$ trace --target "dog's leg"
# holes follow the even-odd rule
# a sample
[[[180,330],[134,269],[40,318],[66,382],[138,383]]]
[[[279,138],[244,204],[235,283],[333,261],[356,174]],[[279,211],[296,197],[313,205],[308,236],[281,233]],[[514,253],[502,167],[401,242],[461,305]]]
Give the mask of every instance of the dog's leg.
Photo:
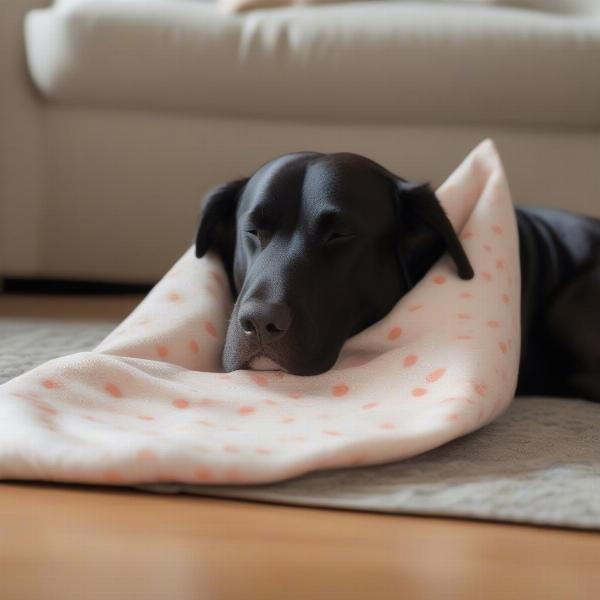
[[[562,290],[553,302],[547,313],[547,324],[556,343],[556,359],[565,360],[568,374],[565,387],[573,396],[600,402],[600,263],[579,275]]]

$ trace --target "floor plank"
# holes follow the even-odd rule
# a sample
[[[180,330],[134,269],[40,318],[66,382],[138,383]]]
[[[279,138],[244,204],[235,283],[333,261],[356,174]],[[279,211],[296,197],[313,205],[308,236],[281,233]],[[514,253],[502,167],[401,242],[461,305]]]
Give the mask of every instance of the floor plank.
[[[0,596],[3,600],[128,598],[192,600],[269,599],[433,599],[595,599],[600,588],[600,541],[595,534],[431,518],[401,517],[186,497],[155,496],[133,492],[32,485],[0,484]]]
[[[289,507],[182,496],[161,496],[120,490],[43,484],[1,483],[0,488],[0,600],[138,599],[198,600],[391,599],[459,599],[595,600],[600,597],[600,534],[426,517],[395,516]],[[139,297],[48,297],[0,295],[0,316],[63,318],[124,318],[139,301]]]
[[[128,315],[141,300],[143,296],[72,296],[0,294],[0,317],[31,317],[75,319],[110,319],[119,320]]]

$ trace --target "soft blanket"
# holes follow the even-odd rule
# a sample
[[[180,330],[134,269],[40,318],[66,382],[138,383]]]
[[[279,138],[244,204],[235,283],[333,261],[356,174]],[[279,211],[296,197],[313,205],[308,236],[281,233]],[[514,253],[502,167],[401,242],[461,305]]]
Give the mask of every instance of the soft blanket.
[[[461,238],[477,274],[468,283],[458,279],[448,259],[443,257],[425,278],[381,321],[347,341],[333,370],[315,377],[298,377],[276,372],[221,372],[220,358],[231,300],[222,266],[214,255],[197,261],[189,250],[131,315],[94,350],[55,359],[0,386],[0,478],[121,484],[167,481],[186,483],[256,483],[274,481],[321,469],[386,462],[416,455],[485,425],[501,413],[513,398],[519,361],[519,320],[520,280],[516,224],[507,184],[497,152],[488,140],[475,149],[437,192]]]

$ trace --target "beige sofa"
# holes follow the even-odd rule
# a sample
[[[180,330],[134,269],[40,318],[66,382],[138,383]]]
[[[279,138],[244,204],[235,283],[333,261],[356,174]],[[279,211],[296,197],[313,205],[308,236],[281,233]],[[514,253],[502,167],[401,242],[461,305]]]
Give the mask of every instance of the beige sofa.
[[[61,0],[45,8],[43,0],[4,0],[0,24],[0,276],[43,276],[139,282],[156,280],[191,241],[202,195],[212,185],[247,173],[278,153],[301,149],[354,151],[370,156],[405,177],[440,182],[472,146],[485,137],[495,137],[505,162],[516,202],[550,205],[600,215],[600,18],[590,2],[569,5],[569,14],[450,2],[367,2],[257,11],[241,15],[226,15],[210,2],[194,0]]]

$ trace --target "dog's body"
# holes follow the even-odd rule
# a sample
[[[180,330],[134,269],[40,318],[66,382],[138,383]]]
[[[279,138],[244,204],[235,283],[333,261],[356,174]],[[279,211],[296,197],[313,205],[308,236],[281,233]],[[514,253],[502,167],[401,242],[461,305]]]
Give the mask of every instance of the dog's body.
[[[517,392],[523,394],[541,394],[557,396],[576,396],[600,401],[600,220],[573,214],[564,211],[536,208],[517,208],[522,276],[522,349]]]
[[[428,186],[409,183],[368,159],[352,154],[305,153],[288,154],[264,165],[251,177],[223,185],[208,196],[195,244],[198,257],[212,247],[223,259],[236,300],[227,334],[223,358],[225,370],[278,367],[299,375],[315,375],[332,367],[345,340],[382,318],[422,277],[446,250],[453,257],[459,276],[467,280],[473,276],[471,265],[437,198]],[[517,213],[521,251],[523,336],[518,393],[583,397],[600,401],[600,221],[553,210],[518,208]]]

